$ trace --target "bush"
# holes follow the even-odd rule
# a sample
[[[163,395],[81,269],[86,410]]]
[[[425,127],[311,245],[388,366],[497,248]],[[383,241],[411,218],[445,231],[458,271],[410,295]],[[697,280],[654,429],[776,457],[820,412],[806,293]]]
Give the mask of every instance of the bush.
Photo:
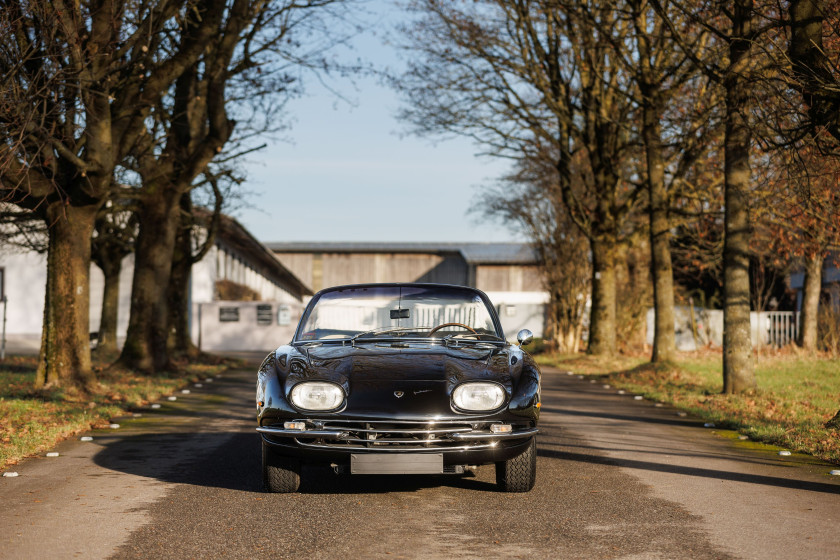
[[[529,354],[534,355],[542,354],[548,350],[548,345],[544,339],[538,337],[534,337],[532,342],[525,347],[525,348]]]

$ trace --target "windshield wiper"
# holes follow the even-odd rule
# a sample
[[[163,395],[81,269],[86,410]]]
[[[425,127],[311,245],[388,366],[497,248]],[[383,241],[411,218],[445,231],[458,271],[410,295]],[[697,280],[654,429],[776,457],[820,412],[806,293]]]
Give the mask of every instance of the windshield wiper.
[[[442,338],[441,340],[445,345],[449,345],[450,342],[458,343],[459,342],[482,343],[487,343],[495,345],[495,344],[504,343],[504,340],[498,336],[485,333],[452,333]],[[481,337],[493,337],[490,339],[482,339]],[[478,337],[480,338],[472,338],[474,337]]]
[[[389,331],[391,329],[380,331],[380,329],[372,329],[372,330],[360,332],[353,336],[349,338],[351,346],[355,346],[355,341],[359,338],[366,335],[379,334],[383,334]],[[342,346],[344,343],[346,339],[342,341]]]
[[[427,331],[432,327],[379,327],[381,328],[373,329],[368,331],[360,332],[348,339],[344,339],[343,342],[349,340],[352,346],[355,346],[355,341],[359,338],[368,335],[378,335],[390,333],[403,333],[417,331]]]

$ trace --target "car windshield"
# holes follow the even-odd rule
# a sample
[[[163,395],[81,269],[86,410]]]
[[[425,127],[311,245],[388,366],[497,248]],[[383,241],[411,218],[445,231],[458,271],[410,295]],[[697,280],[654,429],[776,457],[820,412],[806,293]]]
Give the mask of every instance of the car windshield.
[[[474,338],[501,338],[501,334],[496,329],[491,308],[479,292],[468,288],[441,286],[359,286],[324,292],[309,305],[296,335],[296,340],[301,341],[352,339],[401,336],[414,337],[461,335],[469,335]]]

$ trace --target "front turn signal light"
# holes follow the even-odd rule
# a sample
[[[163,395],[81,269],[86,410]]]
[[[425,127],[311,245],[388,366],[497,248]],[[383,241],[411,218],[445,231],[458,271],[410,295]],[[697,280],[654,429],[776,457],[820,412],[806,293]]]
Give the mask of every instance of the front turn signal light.
[[[496,433],[512,433],[512,426],[508,424],[492,424],[490,427],[491,432]]]

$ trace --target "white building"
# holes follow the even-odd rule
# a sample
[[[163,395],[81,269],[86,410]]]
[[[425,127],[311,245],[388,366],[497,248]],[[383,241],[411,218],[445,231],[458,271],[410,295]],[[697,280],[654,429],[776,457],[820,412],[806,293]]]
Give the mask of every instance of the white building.
[[[191,329],[193,341],[207,351],[268,351],[291,340],[298,319],[302,310],[303,298],[312,293],[260,243],[234,219],[223,215],[215,245],[200,262],[193,266],[189,294],[191,313]],[[40,346],[46,283],[46,255],[12,245],[2,245],[0,249],[0,296],[5,296],[5,324],[6,348],[8,352],[37,352]],[[134,258],[132,254],[124,259],[120,280],[120,298],[117,333],[120,343],[124,338],[128,325]],[[92,264],[90,284],[90,331],[98,332],[102,304],[104,277],[98,267]],[[218,286],[223,280],[248,288],[257,301],[222,301],[218,299]]]

